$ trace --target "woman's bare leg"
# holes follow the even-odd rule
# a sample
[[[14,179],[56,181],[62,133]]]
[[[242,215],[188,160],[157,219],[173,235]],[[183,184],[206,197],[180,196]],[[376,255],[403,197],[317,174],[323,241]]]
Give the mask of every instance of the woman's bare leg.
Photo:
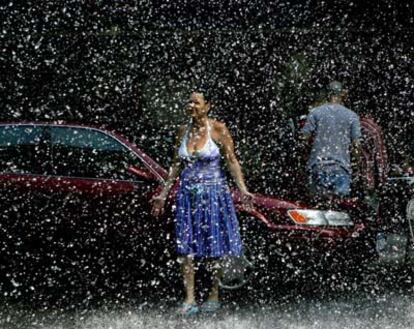
[[[211,262],[212,280],[212,284],[211,288],[207,301],[211,301],[218,302],[219,300],[219,282],[222,275],[222,270],[219,261],[213,261]]]
[[[183,277],[185,293],[185,298],[184,303],[189,304],[195,304],[195,293],[194,295],[195,287],[195,271],[193,259],[191,256],[183,256],[178,259],[178,260],[181,265],[181,270]]]

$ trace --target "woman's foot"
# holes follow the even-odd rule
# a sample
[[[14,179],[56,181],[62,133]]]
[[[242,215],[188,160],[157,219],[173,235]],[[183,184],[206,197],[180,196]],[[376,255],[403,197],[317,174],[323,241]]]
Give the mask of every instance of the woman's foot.
[[[191,316],[196,314],[199,313],[199,307],[195,304],[189,304],[184,302],[178,309],[178,314],[181,316]]]
[[[218,311],[221,307],[221,303],[217,300],[207,300],[202,304],[200,308],[202,313],[213,313]]]

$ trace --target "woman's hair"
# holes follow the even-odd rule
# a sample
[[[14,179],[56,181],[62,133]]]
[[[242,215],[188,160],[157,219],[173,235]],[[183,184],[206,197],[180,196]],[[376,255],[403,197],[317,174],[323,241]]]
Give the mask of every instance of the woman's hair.
[[[203,95],[204,99],[207,103],[211,103],[211,96],[208,88],[203,86],[197,86],[193,88],[192,91],[193,92],[199,93]]]

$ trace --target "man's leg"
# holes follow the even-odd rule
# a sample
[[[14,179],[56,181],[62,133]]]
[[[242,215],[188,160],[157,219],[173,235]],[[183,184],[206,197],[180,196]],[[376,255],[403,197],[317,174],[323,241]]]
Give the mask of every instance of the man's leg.
[[[318,167],[313,169],[310,173],[309,178],[309,191],[311,195],[311,199],[312,203],[317,208],[322,208],[327,207],[327,201],[329,198],[330,190],[329,185],[327,185],[328,180],[327,174],[322,167]]]
[[[350,188],[351,178],[349,174],[344,170],[340,170],[342,171],[335,172],[333,178],[332,184],[334,194],[340,197],[344,197],[349,196],[350,192]]]

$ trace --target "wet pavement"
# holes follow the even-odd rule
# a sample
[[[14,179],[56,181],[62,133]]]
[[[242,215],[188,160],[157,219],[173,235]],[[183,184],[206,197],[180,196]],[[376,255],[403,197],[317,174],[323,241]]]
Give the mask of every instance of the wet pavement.
[[[88,305],[76,304],[60,307],[52,305],[41,307],[31,307],[29,303],[10,302],[2,301],[0,308],[0,328],[79,329],[106,329],[183,328],[211,329],[218,328],[240,329],[261,328],[325,328],[329,329],[380,328],[414,328],[414,292],[409,284],[375,282],[368,285],[353,286],[346,289],[337,286],[333,289],[324,287],[315,287],[311,290],[300,289],[298,284],[297,288],[274,291],[251,291],[227,292],[223,294],[224,304],[220,311],[212,315],[201,314],[188,318],[177,316],[176,307],[179,298],[167,293],[161,298],[162,292],[151,296],[142,296],[131,298],[101,300]]]

